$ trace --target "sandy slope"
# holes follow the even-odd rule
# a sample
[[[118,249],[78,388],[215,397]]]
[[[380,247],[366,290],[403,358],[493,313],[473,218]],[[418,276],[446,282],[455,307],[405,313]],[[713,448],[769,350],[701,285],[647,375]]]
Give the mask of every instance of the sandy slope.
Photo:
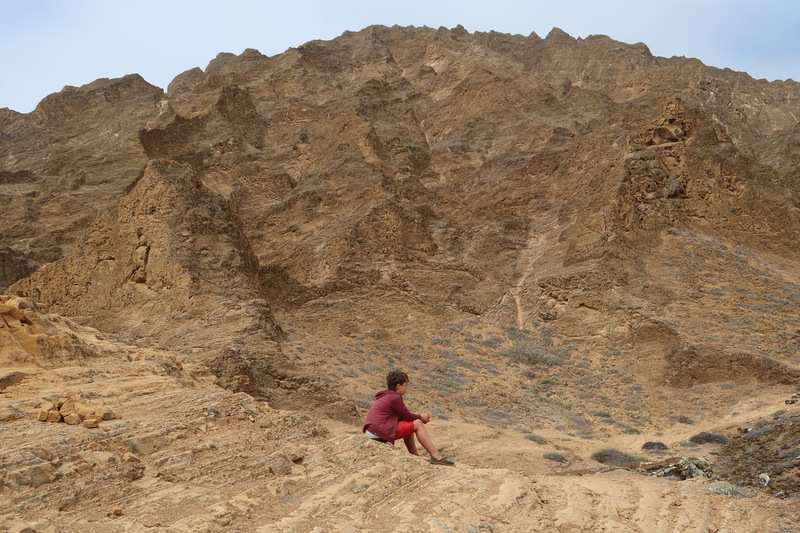
[[[433,419],[429,427],[435,441],[457,464],[451,467],[429,465],[425,457],[410,456],[399,443],[394,447],[369,441],[360,432],[358,420],[340,422],[303,411],[279,410],[244,393],[221,389],[205,366],[173,353],[130,346],[106,338],[97,331],[40,311],[28,301],[5,299],[3,314],[0,403],[2,447],[0,451],[0,531],[100,533],[157,531],[172,532],[468,532],[790,532],[798,520],[795,495],[780,500],[765,491],[747,490],[741,499],[708,492],[718,481],[699,479],[680,481],[653,477],[634,469],[608,468],[588,458],[601,447],[638,448],[646,435],[619,434],[602,439],[580,437],[544,426],[534,441],[518,430],[467,421],[467,411]],[[37,421],[39,407],[63,398],[117,414],[96,428]],[[787,391],[775,389],[738,403],[728,416],[705,425],[715,430],[778,410]],[[675,425],[662,428],[659,437],[670,445],[670,453],[713,454],[715,447],[684,447],[690,430]],[[431,391],[420,385],[413,398],[424,403]],[[555,462],[544,455],[557,453],[565,462]]]

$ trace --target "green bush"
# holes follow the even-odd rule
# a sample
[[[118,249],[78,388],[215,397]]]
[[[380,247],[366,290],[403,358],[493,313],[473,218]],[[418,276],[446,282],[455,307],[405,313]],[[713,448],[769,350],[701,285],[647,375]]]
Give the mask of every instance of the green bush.
[[[561,454],[554,452],[549,452],[544,454],[543,453],[543,458],[553,461],[561,463],[565,463],[568,462],[567,458],[565,457]]]

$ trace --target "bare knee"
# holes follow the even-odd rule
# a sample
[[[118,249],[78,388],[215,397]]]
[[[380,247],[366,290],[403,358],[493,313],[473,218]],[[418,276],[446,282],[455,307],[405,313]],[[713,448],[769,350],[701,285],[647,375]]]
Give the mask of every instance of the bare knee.
[[[425,427],[424,423],[419,419],[416,419],[415,421],[414,419],[414,430],[416,431]]]

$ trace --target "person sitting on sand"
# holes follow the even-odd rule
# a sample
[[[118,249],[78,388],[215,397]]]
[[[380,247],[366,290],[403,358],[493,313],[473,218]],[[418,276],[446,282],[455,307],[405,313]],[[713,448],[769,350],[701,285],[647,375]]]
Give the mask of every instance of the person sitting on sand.
[[[372,405],[367,413],[363,430],[367,437],[380,442],[386,442],[392,444],[398,439],[403,439],[408,451],[414,455],[419,455],[415,441],[415,436],[425,450],[431,455],[430,463],[440,465],[454,465],[453,461],[443,457],[434,445],[428,433],[425,425],[430,421],[431,417],[428,413],[417,414],[409,411],[404,404],[403,397],[408,390],[409,382],[407,374],[398,370],[393,370],[387,376],[387,389],[376,393],[376,400]]]

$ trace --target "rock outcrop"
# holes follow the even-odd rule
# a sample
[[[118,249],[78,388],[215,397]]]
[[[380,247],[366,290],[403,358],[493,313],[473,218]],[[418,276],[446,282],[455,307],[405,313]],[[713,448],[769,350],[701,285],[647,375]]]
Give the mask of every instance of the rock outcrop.
[[[230,344],[252,335],[266,341],[279,341],[280,331],[271,314],[257,261],[242,230],[235,206],[202,186],[191,165],[167,160],[150,162],[132,189],[113,210],[106,211],[93,222],[73,252],[63,259],[47,265],[13,286],[15,292],[32,298],[64,316],[90,316],[91,324],[131,341],[144,339],[149,344],[172,349],[209,349]]]

